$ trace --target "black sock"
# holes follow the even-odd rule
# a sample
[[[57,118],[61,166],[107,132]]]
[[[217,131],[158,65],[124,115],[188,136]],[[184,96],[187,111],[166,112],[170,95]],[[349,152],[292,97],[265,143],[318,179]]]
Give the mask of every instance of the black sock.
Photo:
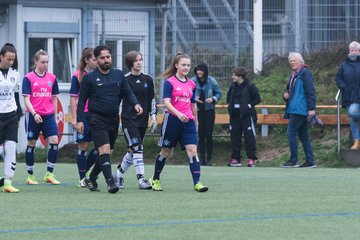
[[[110,154],[103,154],[98,156],[98,161],[101,167],[101,169],[105,178],[106,182],[109,184],[112,180],[113,179],[112,176],[111,165],[110,158]]]
[[[166,158],[163,157],[159,154],[156,159],[155,163],[155,167],[153,179],[161,180],[160,179],[160,175],[162,171],[165,164]]]
[[[92,149],[89,153],[86,160],[86,171],[87,171],[96,163],[97,159],[97,158],[99,154],[97,149]]]
[[[93,167],[89,177],[90,177],[90,179],[96,180],[98,176],[102,170],[100,165],[98,157]]]

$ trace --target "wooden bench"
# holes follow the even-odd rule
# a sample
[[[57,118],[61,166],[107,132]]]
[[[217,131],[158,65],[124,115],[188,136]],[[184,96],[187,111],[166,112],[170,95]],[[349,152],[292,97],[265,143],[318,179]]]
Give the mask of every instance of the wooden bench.
[[[288,120],[283,118],[283,110],[285,109],[285,105],[256,105],[258,122],[257,120],[257,125],[261,125],[262,131],[262,136],[268,136],[269,125],[287,124]],[[318,114],[318,115],[325,125],[337,125],[337,105],[317,105],[317,112],[321,112],[321,110],[328,109],[333,110],[335,114]],[[226,113],[216,113],[215,120],[215,124],[229,124],[229,115]],[[348,114],[340,114],[340,120],[341,124],[349,124]],[[159,125],[161,124],[163,119],[163,114],[159,113],[162,111],[159,111],[157,119]],[[71,123],[71,114],[65,114],[65,122]],[[227,109],[227,105],[216,105],[216,110]],[[161,104],[157,104],[159,109],[163,109],[165,107]],[[276,110],[278,113],[270,113],[270,110]]]
[[[258,121],[257,123],[260,125],[266,124],[268,125],[287,124],[288,120],[283,118],[284,112],[278,113],[269,113],[269,109],[273,109],[284,110],[286,105],[256,105]],[[321,120],[327,125],[337,125],[337,114],[335,113],[333,114],[318,114]],[[216,114],[216,118],[215,123],[218,124],[229,124],[229,114]],[[321,109],[332,109],[335,111],[338,107],[335,105],[317,105],[317,112]],[[341,124],[349,124],[348,114],[340,114],[340,120]],[[217,105],[216,109],[222,109],[227,108],[227,105]]]

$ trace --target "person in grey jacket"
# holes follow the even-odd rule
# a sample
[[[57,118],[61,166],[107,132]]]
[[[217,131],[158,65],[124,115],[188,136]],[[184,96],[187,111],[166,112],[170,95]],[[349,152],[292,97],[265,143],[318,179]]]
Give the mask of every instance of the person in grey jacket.
[[[220,99],[222,95],[221,91],[215,78],[208,75],[208,68],[205,63],[201,63],[194,68],[195,77],[193,79],[196,84],[196,95],[195,99],[197,104],[198,113],[198,124],[199,146],[200,157],[202,165],[206,165],[211,166],[212,162],[213,142],[212,137],[215,119],[215,105]]]

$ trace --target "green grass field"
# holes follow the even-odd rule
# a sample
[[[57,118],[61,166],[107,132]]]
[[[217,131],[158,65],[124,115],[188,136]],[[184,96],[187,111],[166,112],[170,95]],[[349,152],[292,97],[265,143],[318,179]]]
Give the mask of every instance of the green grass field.
[[[24,163],[18,163],[14,184],[22,191],[17,194],[0,193],[0,197],[2,205],[0,219],[0,239],[14,240],[23,239],[75,240],[106,239],[172,239],[176,240],[185,239],[227,240],[249,239],[253,240],[262,239],[327,239],[359,239],[360,231],[360,169],[329,169],[325,168],[307,169],[202,167],[202,182],[209,186],[209,192],[203,193],[194,192],[188,166],[166,165],[160,180],[165,192],[138,190],[134,169],[129,169],[125,176],[125,189],[115,194],[108,194],[102,175],[99,179],[101,193],[92,192],[77,187],[76,164],[58,164],[55,172],[62,185],[54,186],[43,183],[36,186],[24,185],[26,174]],[[45,170],[45,164],[35,164],[35,174],[39,181]],[[153,166],[146,166],[146,176],[151,177],[153,170]],[[3,163],[0,168],[3,172]]]

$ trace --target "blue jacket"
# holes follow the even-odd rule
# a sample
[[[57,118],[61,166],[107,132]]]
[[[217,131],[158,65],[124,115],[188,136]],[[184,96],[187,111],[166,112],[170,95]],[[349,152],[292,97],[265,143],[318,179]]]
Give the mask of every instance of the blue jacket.
[[[205,102],[205,110],[208,110],[215,109],[215,104],[221,99],[222,95],[220,87],[219,87],[217,82],[214,77],[208,76],[205,84],[202,88],[204,90],[205,98],[205,99],[209,98],[213,98],[215,100],[211,103],[209,103]],[[199,81],[196,76],[193,79],[196,84],[196,96],[194,97],[200,97],[201,88],[199,83],[200,79]]]
[[[341,64],[336,76],[335,80],[338,87],[342,92],[342,106],[345,107],[349,106],[352,103],[360,103],[360,57],[356,57],[358,58],[354,62],[348,58]]]
[[[286,113],[289,114],[297,114],[307,116],[309,110],[315,110],[316,106],[316,95],[315,88],[313,82],[313,78],[311,73],[308,69],[306,65],[295,75],[295,79],[296,83],[292,86],[289,85],[290,79],[287,86],[287,91],[291,94],[287,102]]]
[[[205,110],[211,110],[215,109],[215,105],[220,99],[222,95],[221,90],[218,85],[217,81],[212,77],[208,75],[208,68],[206,64],[204,63],[200,63],[194,68],[194,72],[195,76],[193,80],[196,84],[196,89],[195,98],[200,98],[201,92],[202,89],[204,92],[204,97],[205,99],[209,98],[213,98],[214,101],[212,103],[208,103],[204,101],[204,105],[201,105],[201,103],[197,103],[199,111],[203,106]],[[200,81],[201,81],[198,76],[196,72],[200,70],[205,74],[203,76],[205,80],[205,84],[201,86]]]

